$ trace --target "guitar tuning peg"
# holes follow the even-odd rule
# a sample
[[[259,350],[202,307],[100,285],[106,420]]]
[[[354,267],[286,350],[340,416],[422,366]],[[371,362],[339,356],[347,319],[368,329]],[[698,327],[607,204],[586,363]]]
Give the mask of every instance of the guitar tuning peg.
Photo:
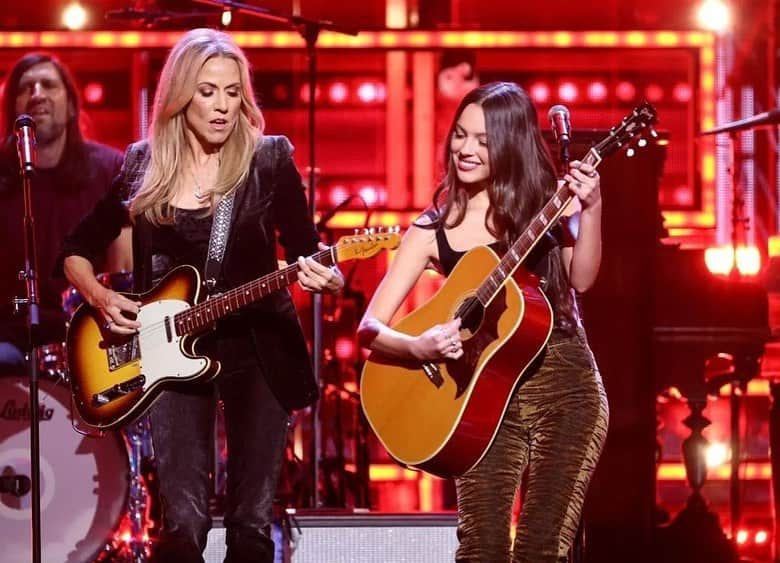
[[[353,230],[353,235],[358,236],[361,229],[355,228]]]
[[[658,134],[655,129],[651,127],[649,130],[649,134],[654,138],[658,138]]]

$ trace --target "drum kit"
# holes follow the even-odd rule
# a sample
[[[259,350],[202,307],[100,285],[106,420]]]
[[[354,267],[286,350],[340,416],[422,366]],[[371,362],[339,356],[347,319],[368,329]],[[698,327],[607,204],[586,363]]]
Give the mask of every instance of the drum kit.
[[[40,472],[41,504],[41,551],[43,561],[78,563],[91,561],[142,562],[147,560],[157,528],[159,504],[154,493],[153,453],[149,420],[144,416],[119,431],[96,434],[87,432],[72,407],[65,345],[60,342],[37,347],[36,361],[39,368]],[[31,474],[30,441],[29,382],[27,374],[0,376],[0,468],[3,476],[27,476]],[[32,550],[30,543],[31,502],[29,495],[3,491],[0,495],[0,539],[4,561],[30,561]],[[118,291],[130,291],[132,282],[131,273],[99,274],[98,281]],[[64,312],[70,317],[82,301],[81,295],[71,287],[61,295]]]

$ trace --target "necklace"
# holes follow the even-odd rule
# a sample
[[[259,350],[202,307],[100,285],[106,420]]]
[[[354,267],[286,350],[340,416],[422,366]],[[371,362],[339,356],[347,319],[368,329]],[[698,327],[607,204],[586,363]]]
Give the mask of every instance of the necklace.
[[[193,173],[193,179],[195,184],[194,195],[197,200],[201,201],[206,198],[209,197],[209,194],[203,194],[201,190],[201,187]]]
[[[210,193],[203,193],[200,183],[198,181],[194,170],[191,170],[191,172],[195,187],[194,188],[194,195],[197,201],[201,202],[205,199],[210,197]]]
[[[196,176],[194,167],[190,168],[194,184],[194,195],[197,201],[201,202],[206,199],[210,197],[210,193],[204,193],[202,188]],[[218,156],[217,167],[221,166],[221,156]]]

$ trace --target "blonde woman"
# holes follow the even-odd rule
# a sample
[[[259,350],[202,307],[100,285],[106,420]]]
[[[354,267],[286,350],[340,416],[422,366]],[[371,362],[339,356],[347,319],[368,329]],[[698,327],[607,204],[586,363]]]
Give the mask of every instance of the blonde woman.
[[[64,270],[69,280],[104,317],[108,329],[119,334],[131,334],[142,327],[134,318],[140,304],[96,283],[91,260],[118,235],[124,222],[131,222],[135,291],[145,291],[173,267],[188,263],[204,273],[214,218],[221,200],[233,200],[224,254],[212,292],[223,292],[276,269],[277,235],[288,260],[300,263],[299,283],[305,290],[338,292],[344,285],[340,272],[302,258],[317,250],[319,240],[308,212],[304,188],[292,158],[292,147],[285,137],[262,136],[263,118],[252,94],[248,60],[227,33],[198,28],[185,34],[172,49],[163,68],[155,98],[149,139],[129,146],[115,187],[65,241]],[[150,409],[152,429],[163,512],[163,527],[153,558],[159,561],[200,562],[211,522],[208,508],[210,487],[209,473],[214,413],[217,398],[224,403],[228,446],[228,481],[224,523],[227,530],[227,561],[273,562],[273,543],[269,536],[272,506],[285,445],[290,411],[307,406],[318,397],[304,338],[288,291],[281,290],[219,322],[216,330],[199,340],[198,352],[222,363],[222,371],[215,383],[188,390],[165,391]]]

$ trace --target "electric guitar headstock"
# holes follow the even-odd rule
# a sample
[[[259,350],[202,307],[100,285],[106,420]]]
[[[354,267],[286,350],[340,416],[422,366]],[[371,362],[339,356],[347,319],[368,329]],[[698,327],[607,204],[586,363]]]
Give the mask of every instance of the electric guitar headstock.
[[[360,231],[356,230],[355,234],[342,236],[333,247],[338,262],[355,259],[362,259],[371,257],[384,250],[394,250],[400,245],[401,239],[400,228],[397,226],[384,228],[371,228]]]

